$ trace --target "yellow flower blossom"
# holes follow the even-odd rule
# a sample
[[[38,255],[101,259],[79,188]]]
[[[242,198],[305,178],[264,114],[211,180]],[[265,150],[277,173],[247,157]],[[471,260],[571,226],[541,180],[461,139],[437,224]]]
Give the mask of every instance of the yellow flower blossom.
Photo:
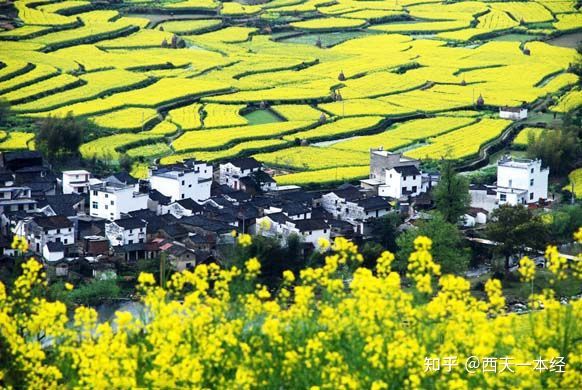
[[[520,275],[522,282],[531,282],[535,276],[536,268],[535,264],[533,260],[526,256],[521,259],[519,263],[518,271]]]

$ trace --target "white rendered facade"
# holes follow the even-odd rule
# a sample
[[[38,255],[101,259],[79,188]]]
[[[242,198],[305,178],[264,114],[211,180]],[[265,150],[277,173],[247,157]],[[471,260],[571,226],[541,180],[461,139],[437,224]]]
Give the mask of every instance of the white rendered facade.
[[[207,200],[211,195],[211,188],[213,172],[212,166],[202,163],[198,163],[192,168],[162,169],[153,172],[150,178],[150,186],[164,195],[170,197],[173,202],[185,199],[192,199],[198,201]]]
[[[139,193],[135,191],[135,186],[131,185],[115,185],[105,183],[91,187],[90,194],[90,216],[113,220],[120,219],[121,214],[149,208],[148,207],[148,195],[143,193]]]
[[[499,160],[497,170],[497,199],[499,205],[506,204],[514,205],[519,204],[535,203],[542,199],[548,199],[548,184],[549,168],[542,169],[542,160],[538,160],[516,159],[508,158]]]

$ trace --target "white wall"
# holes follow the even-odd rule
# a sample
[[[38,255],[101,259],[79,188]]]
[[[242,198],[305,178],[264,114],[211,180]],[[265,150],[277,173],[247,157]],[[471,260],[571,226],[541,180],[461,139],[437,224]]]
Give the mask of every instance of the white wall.
[[[90,215],[92,216],[111,220],[120,219],[122,213],[127,213],[148,208],[148,198],[147,194],[135,193],[133,185],[128,187],[111,192],[99,190],[90,190]]]
[[[205,200],[211,197],[212,170],[211,166],[204,164],[197,164],[194,171],[173,171],[158,175],[154,175],[150,177],[150,182],[151,188],[157,190],[164,195],[171,197],[171,201],[177,201],[183,199],[191,199],[199,201]]]
[[[85,171],[64,171],[62,179],[62,186],[63,194],[80,193],[86,193],[89,189],[89,181],[90,173]],[[80,183],[83,186],[79,186]],[[74,185],[71,184],[78,184]]]
[[[541,160],[536,160],[529,163],[524,163],[511,161],[507,163],[502,163],[498,164],[497,173],[497,186],[501,187],[525,190],[527,191],[526,202],[531,203],[537,202],[540,198],[547,199],[548,195],[548,182],[549,170],[541,168]]]
[[[64,258],[64,253],[63,251],[57,252],[49,252],[48,248],[49,247],[45,244],[42,250],[42,254],[44,259],[49,262],[56,261],[60,260]]]

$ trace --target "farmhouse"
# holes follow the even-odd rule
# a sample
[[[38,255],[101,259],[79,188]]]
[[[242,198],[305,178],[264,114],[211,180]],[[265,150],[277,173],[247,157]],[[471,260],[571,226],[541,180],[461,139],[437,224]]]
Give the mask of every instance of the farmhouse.
[[[528,115],[528,109],[524,107],[509,107],[505,106],[499,108],[499,117],[502,119],[519,120],[526,119]]]
[[[497,180],[496,185],[471,185],[469,191],[471,198],[471,207],[489,212],[503,204],[513,205],[522,204],[524,205],[537,203],[548,198],[548,184],[549,168],[542,168],[542,160],[517,159],[507,156],[498,161],[497,166]]]
[[[535,203],[542,199],[547,199],[548,195],[548,184],[549,168],[543,169],[541,160],[517,159],[506,157],[498,161],[497,174],[497,199],[500,205],[505,204],[515,205],[520,204]]]
[[[151,189],[156,190],[165,196],[169,196],[173,202],[185,199],[192,199],[198,201],[204,200],[210,198],[213,173],[213,167],[203,162],[197,162],[193,160],[187,160],[182,164],[178,164],[153,170],[149,179]]]
[[[134,211],[148,208],[148,194],[137,192],[135,185],[127,184],[119,184],[105,181],[105,182],[91,186],[90,197],[90,216],[113,220],[120,219],[122,215]]]
[[[219,184],[228,186],[236,190],[242,189],[243,185],[241,182],[242,178],[251,176],[254,173],[261,171],[261,164],[256,159],[252,158],[240,158],[234,159],[219,165]]]
[[[69,171],[64,171],[62,174],[62,188],[63,194],[81,194],[88,193],[91,184],[90,181],[90,172],[83,170],[71,170]]]
[[[394,153],[380,149],[370,149],[370,174],[369,178],[360,181],[362,188],[374,190],[377,195],[399,199],[403,198],[414,197],[427,190],[431,186],[432,182],[428,175],[424,174],[420,171],[420,161],[418,160],[405,157],[400,153]]]

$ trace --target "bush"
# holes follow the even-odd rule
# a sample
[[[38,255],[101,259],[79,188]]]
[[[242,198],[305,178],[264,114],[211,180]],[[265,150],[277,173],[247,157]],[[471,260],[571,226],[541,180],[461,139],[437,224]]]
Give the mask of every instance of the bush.
[[[561,306],[550,290],[530,298],[530,309],[540,309],[521,316],[505,313],[505,302],[499,280],[490,280],[483,285],[487,301],[479,301],[469,292],[469,282],[460,277],[449,275],[440,276],[440,268],[432,260],[430,239],[418,237],[409,262],[407,276],[412,282],[411,289],[402,289],[400,276],[391,270],[392,254],[386,252],[382,254],[374,271],[357,267],[363,260],[356,247],[346,240],[338,239],[327,254],[324,267],[305,269],[298,275],[285,270],[281,287],[276,294],[255,282],[262,269],[258,260],[250,259],[240,268],[221,269],[218,265],[199,265],[194,271],[174,274],[165,289],[156,286],[154,276],[143,272],[139,278],[144,315],[137,317],[128,312],[117,312],[113,323],[98,323],[96,310],[82,306],[76,309],[73,322],[68,319],[65,305],[42,298],[42,266],[32,259],[23,266],[24,272],[7,297],[4,285],[0,285],[0,386],[19,388],[61,387],[82,388],[309,388],[313,386],[329,388],[477,388],[494,386],[498,388],[577,388],[582,379],[580,329],[577,325],[582,319],[582,299]],[[514,359],[511,364],[523,363],[532,365],[494,372],[479,369],[470,374],[463,363],[470,356]],[[455,358],[451,371],[431,369],[431,359]],[[549,250],[554,277],[564,277],[565,267]],[[541,356],[547,369],[539,373],[531,367]],[[251,245],[251,236],[241,235],[238,242],[244,247]],[[579,278],[582,273],[578,266],[572,273]],[[549,367],[558,368],[564,373],[551,372]],[[322,249],[330,244],[321,242]]]

